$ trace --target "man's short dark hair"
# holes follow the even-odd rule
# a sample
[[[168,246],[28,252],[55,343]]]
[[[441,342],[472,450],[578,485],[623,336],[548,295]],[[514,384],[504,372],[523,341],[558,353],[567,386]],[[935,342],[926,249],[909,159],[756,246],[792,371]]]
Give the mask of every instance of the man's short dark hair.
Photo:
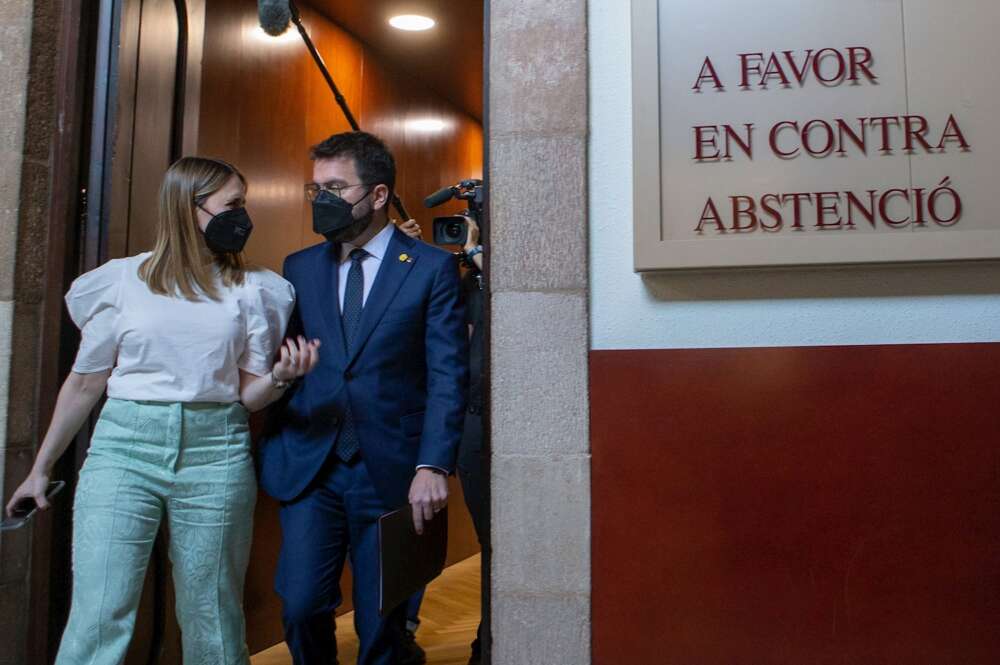
[[[391,196],[394,190],[396,173],[395,160],[390,150],[382,140],[373,134],[361,131],[352,131],[333,135],[310,149],[310,157],[313,161],[346,157],[353,157],[358,175],[363,183],[387,185]]]

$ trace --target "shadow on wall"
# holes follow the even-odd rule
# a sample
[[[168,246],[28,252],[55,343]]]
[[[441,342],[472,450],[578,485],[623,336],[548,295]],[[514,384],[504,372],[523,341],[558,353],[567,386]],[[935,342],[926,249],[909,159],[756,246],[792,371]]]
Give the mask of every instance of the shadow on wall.
[[[1000,294],[1000,262],[986,262],[914,265],[859,266],[855,265],[824,268],[793,268],[671,272],[642,274],[641,278],[646,291],[654,300],[676,302],[736,300],[826,298],[883,298],[992,295]]]

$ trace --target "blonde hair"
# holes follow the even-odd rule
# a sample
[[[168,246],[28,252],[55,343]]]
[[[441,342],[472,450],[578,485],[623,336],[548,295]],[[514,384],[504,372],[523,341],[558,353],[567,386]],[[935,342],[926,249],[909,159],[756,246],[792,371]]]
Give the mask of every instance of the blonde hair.
[[[223,284],[228,287],[243,283],[246,263],[242,253],[218,253],[210,264],[204,261],[206,249],[198,223],[196,205],[223,187],[233,175],[237,176],[246,188],[246,180],[236,167],[223,161],[198,157],[184,157],[170,166],[165,175],[159,192],[159,211],[156,242],[151,256],[143,262],[139,269],[139,275],[154,293],[171,296],[179,294],[188,299],[197,299],[203,294],[212,299],[218,299],[213,267],[219,267]]]

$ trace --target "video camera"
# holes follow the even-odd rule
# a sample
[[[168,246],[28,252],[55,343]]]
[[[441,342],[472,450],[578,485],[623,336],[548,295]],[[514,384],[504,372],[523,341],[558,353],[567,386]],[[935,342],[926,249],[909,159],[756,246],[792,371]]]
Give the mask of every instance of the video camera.
[[[458,199],[468,201],[468,208],[455,215],[435,217],[433,221],[432,234],[434,243],[440,245],[464,245],[468,236],[468,227],[465,219],[470,216],[481,229],[484,199],[483,182],[478,179],[468,179],[440,190],[425,198],[424,205],[428,208],[434,208],[452,199]]]

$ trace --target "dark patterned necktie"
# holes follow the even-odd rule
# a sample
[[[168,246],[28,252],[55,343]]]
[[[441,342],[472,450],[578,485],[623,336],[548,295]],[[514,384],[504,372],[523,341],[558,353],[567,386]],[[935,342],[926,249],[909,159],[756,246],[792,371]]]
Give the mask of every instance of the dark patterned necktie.
[[[364,249],[353,249],[349,255],[351,264],[346,282],[344,300],[342,311],[342,325],[345,338],[346,352],[350,352],[360,321],[363,307],[364,287],[364,276],[362,263],[369,255]],[[351,460],[358,452],[361,447],[354,420],[349,405],[336,446],[336,453],[339,458],[346,462]]]

